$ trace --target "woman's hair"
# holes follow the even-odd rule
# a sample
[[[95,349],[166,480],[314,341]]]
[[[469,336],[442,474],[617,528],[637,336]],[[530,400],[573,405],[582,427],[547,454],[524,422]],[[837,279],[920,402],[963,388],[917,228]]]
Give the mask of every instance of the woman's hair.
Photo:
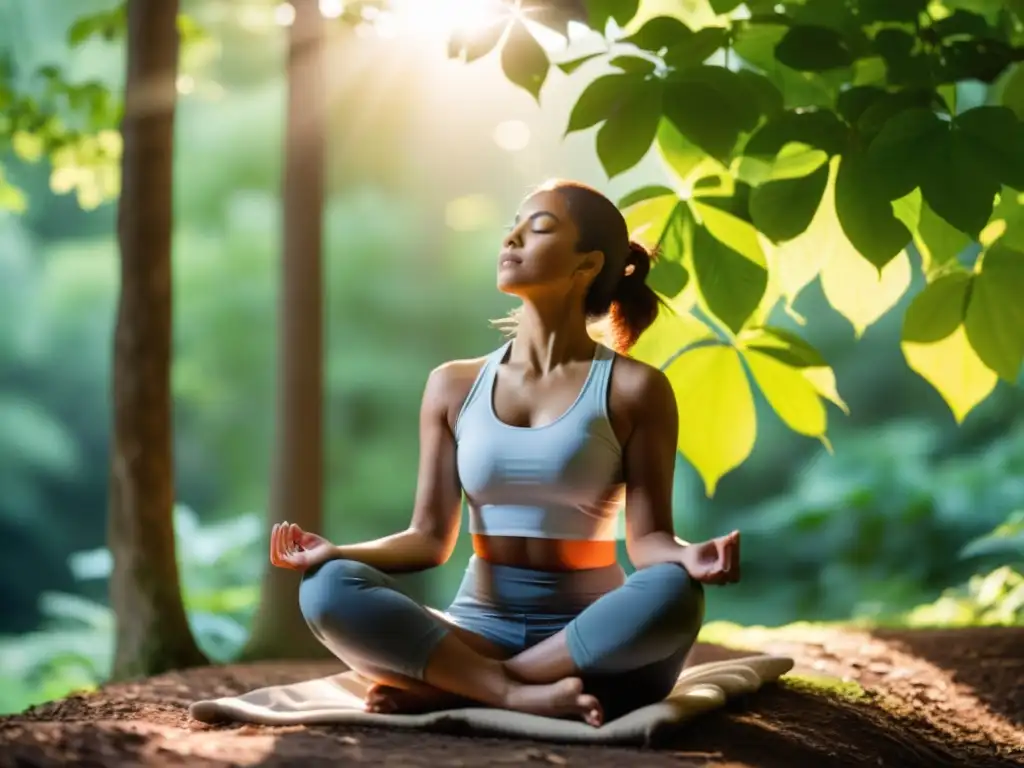
[[[541,185],[536,191],[553,191],[562,197],[579,233],[576,249],[580,252],[601,251],[605,258],[601,270],[589,287],[584,303],[584,309],[588,318],[596,320],[607,317],[611,342],[616,350],[623,353],[629,350],[657,317],[659,305],[658,295],[645,283],[655,257],[643,245],[630,240],[627,225],[622,214],[611,200],[590,186],[574,181],[554,180]]]

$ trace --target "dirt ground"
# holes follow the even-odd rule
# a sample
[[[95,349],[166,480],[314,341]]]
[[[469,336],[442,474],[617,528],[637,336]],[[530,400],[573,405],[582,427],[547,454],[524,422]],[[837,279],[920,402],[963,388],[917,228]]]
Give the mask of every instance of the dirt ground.
[[[291,766],[516,766],[621,766],[745,768],[827,768],[833,766],[890,766],[894,768],[992,768],[1024,765],[1024,628],[877,632],[795,627],[782,631],[745,630],[733,640],[748,649],[791,655],[798,664],[788,678],[724,709],[700,717],[644,749],[575,746],[350,727],[265,727],[237,724],[213,727],[190,721],[186,707],[195,699],[237,694],[253,688],[325,675],[339,670],[328,664],[272,664],[200,669],[109,687],[93,694],[70,697],[0,721],[0,766]],[[690,663],[738,655],[735,650],[699,644]]]

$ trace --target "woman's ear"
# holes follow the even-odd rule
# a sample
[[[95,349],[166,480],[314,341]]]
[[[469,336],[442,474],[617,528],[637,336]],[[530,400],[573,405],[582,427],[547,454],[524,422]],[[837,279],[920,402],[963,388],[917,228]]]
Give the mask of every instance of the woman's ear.
[[[583,254],[577,267],[577,273],[583,274],[587,278],[588,282],[592,282],[602,270],[605,259],[605,254],[601,251],[595,250]]]

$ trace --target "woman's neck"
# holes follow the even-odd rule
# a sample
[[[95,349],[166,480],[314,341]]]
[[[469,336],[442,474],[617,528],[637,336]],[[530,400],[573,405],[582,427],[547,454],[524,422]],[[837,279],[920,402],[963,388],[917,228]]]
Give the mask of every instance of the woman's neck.
[[[509,360],[536,370],[540,373],[545,373],[565,363],[581,359],[588,359],[593,356],[595,345],[587,330],[587,320],[581,308],[568,303],[563,303],[546,307],[525,301],[518,315],[516,333]]]

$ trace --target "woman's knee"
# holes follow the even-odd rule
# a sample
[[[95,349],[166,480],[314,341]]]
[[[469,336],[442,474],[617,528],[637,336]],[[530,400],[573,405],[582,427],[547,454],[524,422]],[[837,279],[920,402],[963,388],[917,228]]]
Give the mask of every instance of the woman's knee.
[[[658,563],[634,574],[634,578],[639,581],[644,593],[657,601],[658,610],[663,620],[658,622],[664,629],[686,637],[695,636],[703,623],[705,608],[705,599],[703,585],[691,576],[683,566],[675,563]]]
[[[337,623],[341,613],[354,608],[357,593],[376,582],[380,575],[375,569],[357,561],[339,559],[335,559],[305,573],[300,586],[299,595],[300,610],[308,623],[315,627],[322,627]]]

